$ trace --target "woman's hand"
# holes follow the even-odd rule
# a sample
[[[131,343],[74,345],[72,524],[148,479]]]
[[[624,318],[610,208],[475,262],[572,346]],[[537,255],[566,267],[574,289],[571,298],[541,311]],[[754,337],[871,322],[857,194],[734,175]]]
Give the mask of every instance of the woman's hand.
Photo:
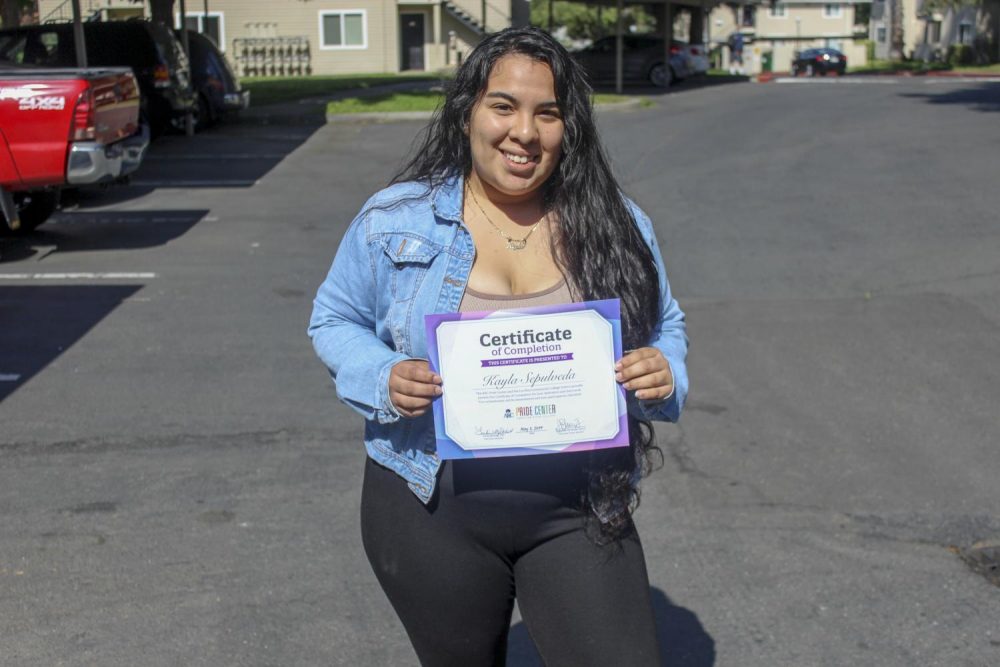
[[[424,360],[407,360],[397,363],[392,367],[388,383],[390,400],[400,415],[410,418],[423,415],[430,406],[433,400],[442,394],[442,377],[430,371],[428,362]]]
[[[644,400],[662,400],[670,396],[673,391],[673,378],[669,364],[660,350],[652,347],[644,347],[629,352],[615,364],[616,378],[627,390],[635,390],[637,398]]]

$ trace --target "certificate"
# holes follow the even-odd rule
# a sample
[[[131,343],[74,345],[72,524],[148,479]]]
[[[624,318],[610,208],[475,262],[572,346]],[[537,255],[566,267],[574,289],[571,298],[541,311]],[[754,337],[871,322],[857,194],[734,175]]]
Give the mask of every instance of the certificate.
[[[443,394],[433,405],[438,456],[445,459],[504,456],[581,451],[629,445],[625,391],[615,380],[614,364],[622,355],[620,301],[616,299],[488,312],[425,315],[430,367],[443,378]]]

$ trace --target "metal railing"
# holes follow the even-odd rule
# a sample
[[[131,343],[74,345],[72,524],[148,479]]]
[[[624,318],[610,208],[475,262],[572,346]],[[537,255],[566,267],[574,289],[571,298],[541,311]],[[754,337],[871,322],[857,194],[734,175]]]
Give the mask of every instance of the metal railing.
[[[52,23],[72,21],[72,0],[65,0],[41,19],[41,23]],[[81,1],[81,15],[86,20],[93,20],[100,15],[101,9],[99,1],[91,0],[87,0],[86,3]]]

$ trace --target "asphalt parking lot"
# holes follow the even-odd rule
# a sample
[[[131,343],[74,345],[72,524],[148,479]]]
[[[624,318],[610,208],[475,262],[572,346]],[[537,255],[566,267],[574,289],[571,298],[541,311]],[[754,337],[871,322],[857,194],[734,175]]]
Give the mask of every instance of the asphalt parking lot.
[[[935,665],[979,667],[1000,663],[1000,590],[990,578],[990,545],[1000,546],[1000,419],[1000,189],[996,188],[1000,83],[914,81],[881,85],[733,84],[656,96],[653,108],[602,114],[601,127],[621,183],[654,220],[675,294],[688,314],[692,392],[682,422],[657,429],[665,465],[646,481],[638,519],[646,550],[666,664],[690,666]],[[412,665],[416,660],[362,553],[357,520],[362,452],[360,419],[338,403],[304,333],[312,297],[354,212],[398,167],[421,122],[324,125],[307,121],[287,124],[251,122],[219,127],[197,137],[170,136],[156,144],[130,186],[84,196],[29,237],[0,240],[0,631],[3,665],[199,666]],[[509,665],[540,665],[524,624],[514,618]]]

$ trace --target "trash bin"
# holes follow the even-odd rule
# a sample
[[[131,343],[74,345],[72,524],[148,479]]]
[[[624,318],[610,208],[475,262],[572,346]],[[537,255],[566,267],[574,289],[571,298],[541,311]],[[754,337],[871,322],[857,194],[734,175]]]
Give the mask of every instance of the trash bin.
[[[761,54],[761,63],[763,72],[773,72],[773,51],[767,51]]]

